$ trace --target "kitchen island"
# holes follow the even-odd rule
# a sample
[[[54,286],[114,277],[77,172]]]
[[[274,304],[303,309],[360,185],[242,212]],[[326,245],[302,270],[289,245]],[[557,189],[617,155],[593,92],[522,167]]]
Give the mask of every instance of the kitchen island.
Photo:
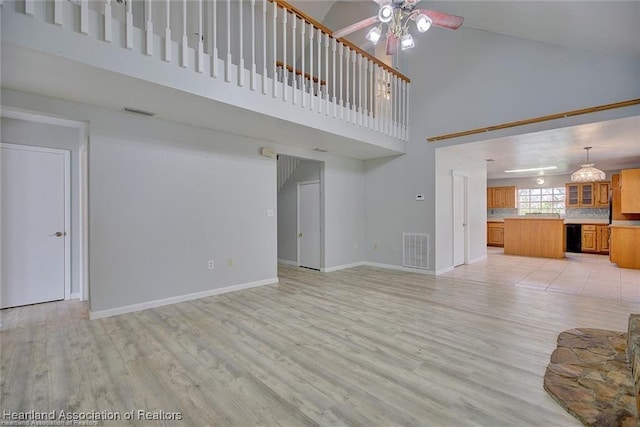
[[[536,257],[555,258],[565,258],[565,233],[564,220],[560,218],[537,218],[520,217],[516,218],[504,218],[504,254]]]

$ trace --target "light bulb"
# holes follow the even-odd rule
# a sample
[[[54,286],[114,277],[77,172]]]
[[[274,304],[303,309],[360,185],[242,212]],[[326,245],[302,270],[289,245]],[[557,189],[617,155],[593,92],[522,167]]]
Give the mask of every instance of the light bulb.
[[[390,22],[393,16],[393,8],[391,5],[387,4],[380,7],[378,17],[380,21],[381,22],[385,23]]]
[[[429,30],[432,24],[432,20],[428,16],[424,14],[420,14],[416,19],[416,26],[419,32],[423,33]]]
[[[366,37],[372,44],[376,45],[378,42],[381,36],[381,29],[378,27],[374,27],[367,33]]]
[[[410,34],[406,34],[402,36],[401,41],[401,50],[404,50],[409,49],[414,47],[415,45],[413,38]]]

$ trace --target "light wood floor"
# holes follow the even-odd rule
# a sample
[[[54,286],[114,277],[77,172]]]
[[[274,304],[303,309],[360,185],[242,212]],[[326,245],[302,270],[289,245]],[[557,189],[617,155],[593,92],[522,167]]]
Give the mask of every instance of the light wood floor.
[[[281,283],[89,322],[85,304],[75,301],[51,303],[2,311],[1,354],[1,409],[13,411],[128,411],[140,409],[151,411],[181,411],[183,422],[141,422],[134,425],[247,426],[257,425],[476,426],[580,426],[544,392],[541,381],[558,333],[576,326],[625,330],[629,313],[639,311],[639,304],[583,296],[541,292],[526,288],[485,285],[449,278],[441,278],[363,267],[327,274],[291,267],[280,267]],[[132,425],[124,421],[101,423],[105,426]]]

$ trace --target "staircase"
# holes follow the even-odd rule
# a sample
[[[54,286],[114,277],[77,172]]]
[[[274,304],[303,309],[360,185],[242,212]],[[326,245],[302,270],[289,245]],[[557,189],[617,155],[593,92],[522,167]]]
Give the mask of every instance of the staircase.
[[[298,166],[300,162],[300,159],[293,157],[283,155],[279,155],[277,161],[277,185],[278,191],[281,189],[291,176]]]

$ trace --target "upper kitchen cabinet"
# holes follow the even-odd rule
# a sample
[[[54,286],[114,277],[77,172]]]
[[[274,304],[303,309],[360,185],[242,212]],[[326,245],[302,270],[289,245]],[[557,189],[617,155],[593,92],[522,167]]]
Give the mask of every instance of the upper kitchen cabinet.
[[[621,213],[640,213],[640,169],[627,169],[621,171],[620,176],[621,206]]]
[[[506,186],[504,187],[487,187],[487,206],[489,209],[500,208],[509,208],[513,209],[516,208],[516,186]]]
[[[565,185],[566,189],[566,207],[608,207],[609,203],[609,194],[610,184],[607,180],[601,182],[579,183],[568,183]]]

